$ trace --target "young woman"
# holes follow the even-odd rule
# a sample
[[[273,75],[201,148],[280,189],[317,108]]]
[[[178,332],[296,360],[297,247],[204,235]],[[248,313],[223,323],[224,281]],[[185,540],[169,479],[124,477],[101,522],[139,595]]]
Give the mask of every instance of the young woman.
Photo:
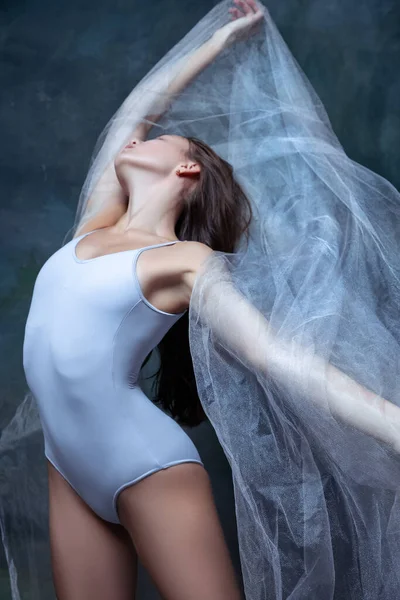
[[[27,323],[24,346],[24,367],[28,383],[38,402],[43,427],[49,479],[50,537],[55,589],[59,600],[86,598],[128,600],[135,598],[137,555],[148,570],[164,599],[240,599],[241,595],[215,506],[209,478],[195,445],[174,420],[152,404],[136,382],[143,360],[187,310],[197,269],[213,250],[203,242],[177,239],[176,224],[186,205],[191,212],[215,210],[212,203],[221,202],[232,219],[219,232],[221,247],[233,249],[242,230],[242,211],[249,202],[232,176],[231,167],[202,141],[175,135],[164,135],[146,141],[147,127],[140,125],[133,131],[130,140],[107,167],[91,195],[74,239],[50,257],[38,275]],[[223,36],[218,33],[197,55],[175,86],[181,87],[224,48]],[[244,4],[249,17],[230,32],[249,29],[263,16],[252,0]],[[103,201],[101,209],[91,218],[86,218],[91,208]]]
[[[36,280],[24,341],[24,366],[28,384],[39,405],[48,462],[52,564],[58,598],[132,598],[135,592],[137,554],[150,573],[164,599],[233,599],[241,596],[213,501],[209,478],[195,446],[176,422],[153,404],[137,384],[140,367],[156,345],[161,353],[158,400],[179,422],[194,425],[209,416],[232,467],[246,599],[275,598],[385,598],[392,598],[398,584],[396,573],[400,428],[397,385],[399,332],[393,309],[399,280],[395,257],[399,245],[393,218],[399,215],[399,194],[386,181],[349,160],[331,130],[319,100],[293,60],[265,10],[252,0],[236,0],[231,22],[226,25],[228,2],[219,3],[186,41],[135,89],[112,121],[86,181],[79,204],[73,239],[49,258]],[[169,132],[147,140],[149,129],[162,117]],[[252,234],[245,253],[234,255],[243,232]],[[346,550],[354,562],[346,573],[337,569]],[[157,95],[166,72],[167,87],[161,107]],[[207,129],[210,146],[194,134]],[[266,37],[252,39],[262,21]]]

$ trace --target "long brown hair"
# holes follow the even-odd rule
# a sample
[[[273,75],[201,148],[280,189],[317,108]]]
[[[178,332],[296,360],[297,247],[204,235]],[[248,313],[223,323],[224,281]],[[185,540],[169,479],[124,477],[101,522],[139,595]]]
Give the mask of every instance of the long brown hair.
[[[202,141],[193,137],[188,137],[189,145],[187,159],[200,164],[201,170],[196,186],[189,194],[175,228],[176,235],[180,239],[202,242],[215,251],[233,253],[243,232],[248,237],[249,226],[253,215],[250,202],[243,190],[234,177],[232,166]],[[153,401],[169,413],[180,424],[193,427],[207,419],[200,402],[197,391],[189,344],[189,312],[187,311],[169,330],[158,345],[160,364],[153,383],[156,387],[156,395]],[[152,351],[143,363],[143,367],[151,357]]]

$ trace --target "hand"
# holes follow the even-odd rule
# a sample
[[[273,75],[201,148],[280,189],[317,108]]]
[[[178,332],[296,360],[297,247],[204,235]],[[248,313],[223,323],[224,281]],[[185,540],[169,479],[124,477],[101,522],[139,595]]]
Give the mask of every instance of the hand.
[[[214,34],[214,38],[222,41],[224,47],[228,47],[236,41],[245,39],[257,32],[257,26],[263,19],[265,12],[265,8],[257,4],[255,0],[233,0],[234,3],[241,8],[230,8],[228,12],[231,13],[232,18],[231,22],[219,29]]]

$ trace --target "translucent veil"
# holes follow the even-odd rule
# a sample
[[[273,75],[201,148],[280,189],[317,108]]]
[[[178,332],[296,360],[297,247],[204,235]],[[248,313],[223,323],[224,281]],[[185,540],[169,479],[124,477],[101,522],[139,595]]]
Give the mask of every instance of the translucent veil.
[[[247,600],[329,600],[394,600],[400,585],[400,428],[396,405],[400,404],[399,302],[400,298],[400,194],[388,181],[348,158],[336,137],[322,103],[289,50],[267,11],[257,34],[224,50],[173,102],[152,131],[156,136],[164,132],[201,138],[234,167],[234,174],[252,202],[254,214],[248,245],[244,239],[235,253],[213,252],[195,280],[189,313],[190,346],[200,399],[232,468],[242,573]],[[49,567],[40,557],[47,537],[47,494],[40,426],[33,397],[29,393],[0,439],[2,488],[0,521],[14,598],[42,599]],[[163,98],[162,92],[191,53],[228,21],[228,0],[219,3],[163,58],[133,90],[100,135],[79,200],[74,229],[81,223],[88,197],[105,166],[127,142],[133,129]],[[21,595],[22,577],[28,577],[29,594]]]

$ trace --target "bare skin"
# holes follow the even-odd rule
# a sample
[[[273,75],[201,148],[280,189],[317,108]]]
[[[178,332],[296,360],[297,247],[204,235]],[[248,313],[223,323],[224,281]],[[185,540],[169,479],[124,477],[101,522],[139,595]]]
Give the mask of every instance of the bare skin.
[[[98,517],[81,499],[48,461],[50,516],[51,551],[54,579],[58,600],[79,600],[94,596],[98,600],[131,600],[135,598],[138,557],[149,573],[164,600],[242,600],[241,593],[217,511],[208,474],[202,465],[191,463],[176,465],[154,473],[122,491],[117,502],[121,525],[109,523]],[[108,171],[108,186],[113,182],[114,196],[110,196],[103,212],[78,230],[75,237],[96,229],[100,229],[77,243],[75,250],[78,258],[88,259],[103,255],[175,240],[174,225],[183,207],[185,194],[196,181],[193,177],[200,167],[182,159],[182,149],[187,148],[188,140],[172,135],[172,141],[154,140],[148,143],[135,136],[130,147],[118,155],[115,161],[115,173]],[[189,306],[194,272],[212,250],[203,244],[188,241],[142,252],[137,263],[137,273],[144,296],[156,307],[167,312],[179,313]],[[92,196],[105,191],[98,188]],[[117,189],[116,176],[121,187]]]
[[[91,597],[100,600],[135,600],[137,580],[137,554],[129,534],[123,526],[106,522],[94,513],[47,459],[49,490],[49,522],[51,558],[54,584],[58,600],[86,600]]]
[[[117,502],[121,525],[116,526],[97,517],[49,463],[50,530],[53,571],[58,600],[82,600],[93,597],[99,600],[130,600],[135,598],[138,557],[148,570],[164,600],[240,600],[241,595],[217,513],[207,472],[200,464],[187,463],[156,472],[122,491]],[[147,131],[143,122],[132,135],[131,141],[105,170],[88,201],[88,207],[100,205],[100,209],[77,230],[75,237],[100,229],[78,243],[76,251],[80,259],[176,240],[175,226],[191,190],[198,180],[202,167],[187,158],[188,140],[177,135],[164,135],[152,140],[146,140]],[[212,250],[205,245],[189,241],[146,251],[140,255],[137,272],[145,297],[155,306],[167,312],[180,312],[189,306],[194,280],[199,267]],[[330,411],[348,418],[348,405],[354,396],[373,404],[370,392],[359,387],[354,391],[354,383],[330,367],[330,378],[325,378],[323,369],[316,370],[315,383],[329,383]],[[370,410],[361,401],[353,405],[353,424],[359,425],[357,414],[362,414],[366,430],[381,433],[384,439],[388,428],[381,415],[394,413],[393,420],[398,424],[397,407],[387,404],[382,412]],[[175,94],[218,53],[215,40],[203,47],[186,72],[183,68],[172,90]],[[246,324],[246,333],[256,331],[261,321],[256,313],[246,309],[246,319],[237,319],[237,323]],[[287,372],[284,348],[279,354],[280,362],[274,366],[286,377],[297,377],[297,371]],[[236,0],[251,22],[253,0]],[[271,334],[265,321],[265,341],[270,344]],[[232,9],[233,15],[241,19],[240,11]],[[240,306],[233,299],[230,306]]]
[[[194,244],[189,241],[168,246],[147,249],[139,255],[136,265],[136,272],[143,294],[152,305],[161,310],[172,313],[180,313],[188,308],[190,299],[190,291],[185,282],[184,274],[189,267]],[[100,256],[143,247],[161,243],[169,240],[162,240],[140,233],[132,232],[130,245],[126,246],[126,237],[121,241],[121,235],[115,232],[114,227],[104,227],[81,240],[76,244],[75,251],[78,258],[85,260]]]
[[[54,578],[58,600],[129,600],[135,599],[138,557],[149,572],[164,600],[241,600],[241,594],[214,502],[209,476],[202,465],[194,463],[175,465],[152,474],[122,491],[117,502],[121,525],[115,525],[101,519],[86,505],[48,461],[51,551]],[[201,166],[187,158],[189,143],[185,137],[174,135],[163,135],[151,140],[146,139],[149,127],[140,122],[130,141],[107,167],[97,183],[86,205],[86,212],[94,207],[94,215],[84,220],[74,237],[99,229],[76,244],[77,257],[84,259],[165,242],[177,240],[175,227],[191,191],[200,178]],[[153,305],[167,312],[180,312],[188,307],[197,270],[212,250],[203,243],[188,241],[143,252],[138,260],[137,272],[144,295]],[[261,20],[262,12],[253,0],[233,0],[239,8],[230,8],[232,21],[220,29],[183,65],[168,91],[174,97],[226,47]],[[159,115],[149,115],[151,121],[156,121]]]
[[[52,563],[58,600],[77,600],[95,597],[99,600],[132,600],[135,596],[138,556],[147,569],[165,600],[193,599],[240,600],[240,592],[213,498],[208,473],[197,463],[177,465],[153,474],[124,490],[117,501],[122,525],[115,525],[98,518],[48,461],[51,546]],[[96,229],[100,229],[77,243],[75,251],[78,258],[85,259],[175,240],[174,226],[184,205],[184,197],[193,184],[201,167],[183,159],[183,151],[188,148],[188,140],[179,136],[169,136],[149,141],[139,138],[144,133],[138,130],[127,148],[121,151],[92,194],[92,201],[107,188],[112,191],[103,211],[78,230],[75,237]],[[188,308],[191,292],[184,276],[195,263],[200,248],[210,251],[205,245],[189,242],[144,251],[137,261],[137,274],[144,296],[156,307],[167,312],[178,313]]]
[[[215,504],[209,477],[203,466],[195,463],[176,465],[155,473],[122,491],[118,498],[117,507],[122,525],[109,524],[94,514],[49,462],[49,479],[51,549],[55,584],[59,600],[78,600],[86,598],[89,590],[93,593],[93,581],[97,585],[96,598],[122,600],[134,598],[137,575],[137,561],[138,555],[164,600],[197,599],[238,600],[242,598]],[[185,162],[170,164],[165,183],[176,195],[168,197],[161,192],[159,205],[154,200],[159,181],[158,173],[152,176],[152,170],[161,171],[159,164],[153,165],[156,153],[160,148],[159,162],[163,161],[166,141],[153,141],[151,154],[148,149],[140,155],[140,141],[136,135],[132,140],[132,148],[115,160],[115,171],[126,191],[130,193],[128,207],[114,224],[88,222],[77,234],[100,229],[77,243],[75,251],[78,258],[86,259],[178,239],[168,227],[171,217],[178,218],[182,192],[188,189],[188,183],[179,179],[183,171],[193,173],[196,168]],[[190,305],[191,285],[185,276],[211,251],[207,246],[190,241],[144,251],[137,261],[137,273],[143,293],[154,306],[168,312],[181,312]],[[188,140],[177,137],[173,142],[178,157]],[[135,181],[135,168],[141,168],[146,172]],[[143,188],[144,196],[135,203],[133,189],[138,195]],[[173,156],[174,148],[168,152],[169,159]],[[150,222],[158,212],[158,221]],[[134,215],[139,219],[137,227]]]
[[[93,512],[51,464],[47,460],[49,484],[49,516],[51,556],[54,584],[58,600],[85,600],[91,596],[99,600],[135,600],[137,583],[138,555],[164,600],[199,600],[205,598],[216,600],[243,600],[214,501],[210,480],[206,471],[201,465],[194,463],[181,464],[156,472],[122,491],[116,504],[122,525],[106,522]]]
[[[161,243],[179,240],[175,234],[175,225],[184,207],[186,197],[198,180],[201,166],[186,159],[185,154],[189,148],[189,141],[182,136],[166,135],[150,140],[141,139],[146,133],[140,127],[132,137],[130,143],[120,152],[109,166],[90,198],[90,202],[102,201],[103,209],[76,231],[74,238],[94,230],[99,230],[79,241],[75,249],[77,257],[84,260],[104,255]],[[188,309],[192,284],[187,278],[188,273],[199,266],[211,251],[207,246],[198,242],[187,241],[169,246],[147,250],[140,255],[137,262],[137,273],[144,296],[156,307],[167,312],[178,313]],[[104,203],[105,192],[110,194]]]
[[[165,600],[241,600],[241,595],[214,501],[210,479],[203,466],[195,463],[185,463],[159,471],[122,491],[118,498],[117,507],[121,522],[129,533],[142,562]]]

